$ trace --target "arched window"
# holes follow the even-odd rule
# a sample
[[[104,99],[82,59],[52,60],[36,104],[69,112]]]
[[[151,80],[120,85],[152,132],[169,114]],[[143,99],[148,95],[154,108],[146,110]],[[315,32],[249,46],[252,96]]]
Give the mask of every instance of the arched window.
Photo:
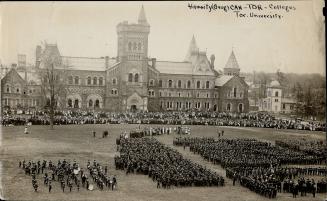
[[[181,84],[181,80],[178,80],[178,88],[181,88],[182,82]]]
[[[275,92],[275,97],[278,97],[279,93],[278,95],[278,91]]]
[[[10,93],[10,86],[8,85],[6,85],[6,92],[9,93]]]
[[[238,107],[239,112],[242,113],[243,111],[243,104],[241,102]]]
[[[172,80],[169,80],[168,83],[168,87],[171,88],[172,86],[172,82],[173,84]]]
[[[133,80],[133,74],[131,73],[129,73],[128,80],[130,82],[134,81]]]
[[[231,111],[231,105],[232,104],[228,103],[226,109],[227,111]]]
[[[68,99],[68,107],[71,108],[72,108],[72,100],[70,99]]]
[[[210,86],[210,82],[208,81],[206,81],[206,87],[208,90]]]
[[[90,98],[89,103],[89,107],[93,107],[93,102]]]
[[[133,50],[136,50],[137,48],[136,42],[134,42],[133,45]]]
[[[236,97],[237,95],[237,88],[235,86],[233,89],[233,96]]]
[[[197,81],[197,87],[199,90],[200,86],[200,81]]]
[[[135,82],[138,82],[139,81],[139,77],[138,73],[136,73],[134,79]]]
[[[152,78],[149,83],[150,86],[154,86],[154,80]]]
[[[98,99],[96,99],[95,104],[95,108],[99,108],[100,107],[100,103]]]
[[[112,84],[115,85],[117,84],[117,79],[115,78],[112,79]]]
[[[68,84],[73,84],[73,76],[69,76],[68,79]]]
[[[159,87],[162,87],[162,80],[159,80]]]
[[[16,87],[16,92],[19,93],[20,93],[20,88],[18,87]]]
[[[138,50],[141,50],[141,43],[138,43]]]
[[[75,84],[78,85],[79,83],[79,77],[77,76],[75,76]]]
[[[103,84],[103,77],[100,77],[99,80],[99,85],[102,86]]]
[[[87,80],[87,84],[90,85],[91,85],[91,77],[88,77]]]
[[[74,108],[79,108],[79,100],[77,99],[75,99],[74,104]]]
[[[191,88],[191,82],[190,79],[187,83],[187,88]]]
[[[132,50],[132,45],[130,41],[128,44],[128,50]]]
[[[93,80],[93,85],[97,85],[97,77],[94,77]]]

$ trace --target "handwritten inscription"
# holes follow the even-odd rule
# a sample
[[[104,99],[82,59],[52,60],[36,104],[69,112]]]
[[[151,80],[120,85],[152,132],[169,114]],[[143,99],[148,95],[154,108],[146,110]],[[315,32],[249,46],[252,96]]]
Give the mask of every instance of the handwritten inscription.
[[[277,19],[281,19],[284,17],[285,13],[289,13],[295,11],[297,7],[293,6],[274,4],[264,4],[252,3],[236,4],[224,5],[220,5],[216,3],[208,4],[201,4],[189,3],[187,7],[191,10],[208,10],[206,11],[211,12],[215,11],[218,12],[233,13],[237,18],[258,18]]]

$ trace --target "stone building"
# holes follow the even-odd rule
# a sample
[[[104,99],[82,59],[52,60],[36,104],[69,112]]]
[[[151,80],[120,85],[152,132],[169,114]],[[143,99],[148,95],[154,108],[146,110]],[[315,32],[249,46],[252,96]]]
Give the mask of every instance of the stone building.
[[[50,55],[59,61],[55,69],[65,71],[63,80],[66,84],[66,93],[61,102],[61,108],[76,108],[86,110],[125,111],[184,111],[188,110],[213,111],[247,112],[249,108],[248,95],[248,86],[240,75],[240,69],[233,50],[222,73],[215,70],[215,56],[211,54],[210,61],[204,51],[200,51],[193,36],[184,61],[179,62],[163,61],[148,57],[148,38],[150,31],[150,26],[147,20],[143,6],[142,6],[137,23],[120,22],[117,26],[117,39],[118,45],[116,57],[89,58],[85,57],[70,57],[61,55],[57,45],[47,44],[43,47],[37,45],[35,68],[41,70],[45,67],[45,61]]]

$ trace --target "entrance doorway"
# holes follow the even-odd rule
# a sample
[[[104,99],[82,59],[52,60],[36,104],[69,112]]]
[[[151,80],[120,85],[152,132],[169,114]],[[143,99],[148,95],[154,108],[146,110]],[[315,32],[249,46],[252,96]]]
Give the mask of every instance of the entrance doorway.
[[[135,105],[131,105],[131,112],[136,112],[137,110],[137,106]]]
[[[242,113],[243,111],[243,104],[239,104],[239,112]]]

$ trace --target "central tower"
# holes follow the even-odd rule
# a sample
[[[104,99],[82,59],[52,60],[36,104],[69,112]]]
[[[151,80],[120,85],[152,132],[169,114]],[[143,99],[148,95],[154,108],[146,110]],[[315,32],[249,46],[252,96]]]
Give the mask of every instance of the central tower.
[[[130,24],[126,21],[122,22],[117,25],[118,45],[117,53],[118,61],[137,61],[146,60],[148,56],[148,36],[150,32],[150,26],[147,21],[144,9],[143,5],[138,18],[138,24],[132,23]]]
[[[119,95],[119,101],[115,102],[114,107],[120,107],[120,110],[126,111],[127,110],[147,111],[148,99],[148,87],[147,89],[148,81],[148,36],[150,32],[150,25],[148,24],[143,6],[142,5],[138,18],[137,23],[129,23],[126,21],[122,22],[117,25],[118,48],[117,49],[117,61],[120,65],[117,71],[108,73],[107,80],[118,79],[119,86],[112,86],[117,88]],[[109,94],[110,98],[108,100],[109,102],[115,98]],[[109,86],[108,91],[108,95],[112,89],[111,89]]]

